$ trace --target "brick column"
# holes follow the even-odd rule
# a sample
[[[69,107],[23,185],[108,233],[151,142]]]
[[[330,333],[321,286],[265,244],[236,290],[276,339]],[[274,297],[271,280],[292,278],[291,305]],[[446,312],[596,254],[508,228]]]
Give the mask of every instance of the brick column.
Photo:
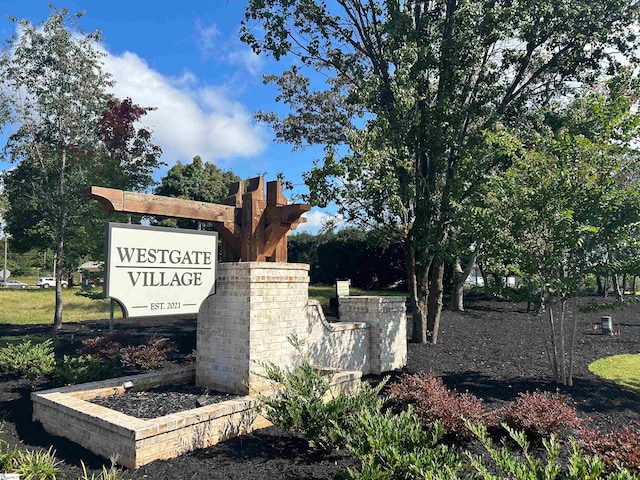
[[[340,297],[340,322],[364,322],[370,325],[370,349],[369,353],[370,363],[370,373],[377,374],[404,367],[407,361],[406,313],[405,298],[390,296],[354,296],[354,297]]]
[[[258,362],[272,362],[284,367],[292,364],[298,355],[286,339],[292,332],[305,339],[307,330],[306,306],[308,298],[309,266],[305,264],[258,262],[241,262],[237,263],[222,263],[218,265],[216,293],[204,302],[199,313],[197,323],[197,342],[196,385],[229,393],[252,394],[270,384],[255,374],[261,371]]]

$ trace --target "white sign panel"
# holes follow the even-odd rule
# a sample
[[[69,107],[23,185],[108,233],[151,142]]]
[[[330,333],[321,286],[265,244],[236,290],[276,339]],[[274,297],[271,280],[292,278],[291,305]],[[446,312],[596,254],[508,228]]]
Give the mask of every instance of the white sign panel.
[[[197,313],[202,302],[215,291],[217,251],[217,232],[212,232],[123,224],[109,223],[107,254],[106,285],[106,296],[117,301],[122,305],[127,317],[167,315]]]

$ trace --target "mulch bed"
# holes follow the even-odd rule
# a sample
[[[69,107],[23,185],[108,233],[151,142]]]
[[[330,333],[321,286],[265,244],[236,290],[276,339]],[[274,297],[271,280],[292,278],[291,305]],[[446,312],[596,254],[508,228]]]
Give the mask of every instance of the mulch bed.
[[[525,312],[525,305],[478,298],[469,300],[465,313],[443,312],[438,345],[409,344],[408,364],[404,371],[392,373],[392,381],[401,374],[429,370],[440,376],[449,387],[481,397],[492,407],[517,398],[518,392],[539,390],[555,391],[558,386],[553,382],[541,331],[540,321]],[[353,463],[346,453],[325,454],[314,449],[301,437],[272,427],[170,460],[154,462],[126,475],[132,479],[338,479],[340,472]],[[617,354],[640,352],[640,305],[634,303],[624,310],[580,315],[575,361],[574,386],[558,388],[561,392],[571,396],[579,413],[592,425],[605,430],[640,422],[640,392],[629,390],[593,376],[587,369],[588,364],[599,358]],[[48,449],[53,444],[67,479],[75,480],[81,473],[81,460],[94,473],[107,461],[64,439],[48,435],[40,425],[31,421],[30,391],[47,386],[5,376],[0,378],[0,410],[4,412],[4,438],[11,443],[19,442],[27,447]],[[195,348],[195,318],[165,318],[116,320],[115,331],[129,342],[140,342],[153,335],[168,336],[178,345],[177,362]],[[107,321],[65,324],[58,336],[58,354],[73,354],[81,339],[104,335],[108,328]],[[48,327],[0,326],[0,336],[23,335],[48,335]],[[600,334],[600,316],[605,313],[612,315],[620,336],[604,336]],[[594,297],[587,300],[602,300]]]
[[[236,395],[213,391],[190,384],[169,384],[142,391],[127,391],[123,394],[94,398],[91,402],[131,416],[143,419],[150,419],[221,402],[239,397]]]

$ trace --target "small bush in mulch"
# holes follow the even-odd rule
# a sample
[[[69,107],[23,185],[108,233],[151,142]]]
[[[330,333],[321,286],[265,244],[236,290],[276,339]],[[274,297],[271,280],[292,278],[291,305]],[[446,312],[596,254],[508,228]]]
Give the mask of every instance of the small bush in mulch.
[[[76,350],[79,355],[85,355],[100,358],[105,358],[112,359],[118,356],[122,346],[118,341],[110,337],[98,336],[97,337],[86,339],[82,341],[82,346]]]
[[[120,352],[120,361],[123,367],[133,369],[133,370],[143,372],[160,368],[165,364],[169,353],[175,351],[176,347],[174,343],[167,338],[153,337],[147,343],[137,346],[131,346],[123,348]]]
[[[77,384],[98,381],[116,377],[121,373],[118,365],[117,360],[100,358],[89,355],[84,355],[73,357],[65,355],[62,359],[56,366],[54,377],[57,384],[64,385]]]
[[[48,375],[53,372],[55,367],[54,348],[52,339],[48,339],[40,343],[32,343],[29,339],[17,344],[10,344],[0,349],[0,371],[32,379],[39,377]]]
[[[587,453],[600,456],[610,470],[615,470],[617,464],[626,466],[631,471],[640,474],[640,423],[635,426],[626,426],[610,432],[603,432],[593,429],[582,429],[581,434],[580,446]]]
[[[431,372],[421,372],[414,375],[403,375],[399,382],[393,384],[390,389],[392,401],[399,405],[413,405],[417,416],[421,419],[424,425],[431,425],[438,420],[447,433],[459,438],[472,438],[472,434],[465,424],[465,419],[472,422],[485,424],[494,422],[482,400],[467,393],[459,393],[455,390],[450,390],[444,385],[443,381]]]
[[[577,416],[575,408],[571,405],[568,397],[557,392],[556,393],[542,392],[537,390],[532,393],[526,392],[518,394],[518,398],[501,409],[495,412],[500,423],[504,423],[513,429],[523,431],[530,437],[541,437],[559,433],[566,429],[576,429],[581,423]]]

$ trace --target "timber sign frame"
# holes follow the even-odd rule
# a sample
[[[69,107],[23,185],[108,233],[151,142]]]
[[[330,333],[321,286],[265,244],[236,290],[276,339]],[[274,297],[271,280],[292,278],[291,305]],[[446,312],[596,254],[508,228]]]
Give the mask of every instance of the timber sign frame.
[[[92,186],[85,194],[90,198],[98,201],[108,211],[145,215],[170,217],[212,222],[216,230],[222,238],[222,262],[247,261],[287,262],[287,235],[301,223],[307,220],[301,215],[310,210],[311,206],[307,204],[289,204],[283,194],[280,180],[267,182],[265,195],[264,178],[261,176],[250,179],[246,191],[244,181],[236,182],[231,185],[228,197],[218,204],[131,192],[96,186]]]

